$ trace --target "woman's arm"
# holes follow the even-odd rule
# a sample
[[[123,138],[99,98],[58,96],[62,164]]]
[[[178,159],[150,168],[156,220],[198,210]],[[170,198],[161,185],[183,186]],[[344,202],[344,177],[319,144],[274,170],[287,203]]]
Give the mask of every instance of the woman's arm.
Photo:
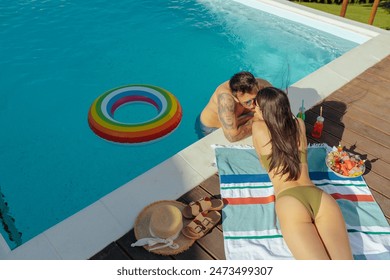
[[[306,129],[304,121],[300,118],[297,118],[299,126],[300,132],[300,142],[301,140],[300,147],[301,149],[305,149],[307,148],[307,144]]]
[[[266,154],[267,155],[271,153],[270,135],[269,134],[268,129],[264,121],[258,119],[252,123],[252,137],[253,145],[255,149],[259,159],[261,165],[264,167],[261,162],[260,159],[262,154]]]

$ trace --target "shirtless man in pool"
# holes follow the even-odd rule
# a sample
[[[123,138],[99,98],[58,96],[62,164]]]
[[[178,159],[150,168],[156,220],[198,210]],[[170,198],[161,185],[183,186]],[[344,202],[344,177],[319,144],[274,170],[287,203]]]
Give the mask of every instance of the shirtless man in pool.
[[[230,80],[219,85],[211,97],[208,103],[201,113],[199,119],[200,131],[205,135],[209,134],[217,129],[222,127],[225,137],[231,142],[235,142],[250,136],[252,132],[252,123],[254,114],[255,106],[254,100],[259,90],[263,88],[273,86],[267,81],[259,78],[255,78],[250,72],[240,72],[232,76]]]

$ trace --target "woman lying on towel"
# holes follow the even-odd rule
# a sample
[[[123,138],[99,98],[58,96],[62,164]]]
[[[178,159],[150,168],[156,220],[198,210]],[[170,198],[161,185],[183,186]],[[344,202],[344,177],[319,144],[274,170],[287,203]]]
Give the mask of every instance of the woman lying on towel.
[[[338,204],[331,196],[315,186],[309,177],[307,161],[307,143],[305,125],[302,119],[293,117],[287,95],[277,88],[269,87],[260,90],[256,98],[256,112],[258,120],[253,122],[252,132],[254,145],[261,163],[268,173],[273,184],[276,198],[275,207],[283,236],[291,252],[296,259],[353,259],[345,223]]]

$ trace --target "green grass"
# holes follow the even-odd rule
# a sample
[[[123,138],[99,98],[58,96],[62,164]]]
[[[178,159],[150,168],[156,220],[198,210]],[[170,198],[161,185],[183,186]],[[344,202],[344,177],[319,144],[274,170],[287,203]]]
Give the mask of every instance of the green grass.
[[[357,4],[353,4],[349,3],[347,7],[345,17],[352,20],[367,24],[372,10],[372,5],[367,4],[367,5],[363,4],[361,5]],[[296,1],[295,3],[299,4],[318,10],[329,13],[335,15],[340,15],[342,5],[332,4],[324,4],[309,2],[300,2]],[[385,10],[384,8],[378,7],[374,20],[373,25],[383,29],[390,30],[390,13]]]

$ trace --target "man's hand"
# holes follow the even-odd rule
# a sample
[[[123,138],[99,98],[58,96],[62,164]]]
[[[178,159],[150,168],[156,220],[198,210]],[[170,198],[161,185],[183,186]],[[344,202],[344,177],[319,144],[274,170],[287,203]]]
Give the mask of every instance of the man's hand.
[[[238,127],[245,124],[246,123],[250,120],[252,120],[254,116],[254,112],[250,111],[252,112],[249,112],[238,117]]]

